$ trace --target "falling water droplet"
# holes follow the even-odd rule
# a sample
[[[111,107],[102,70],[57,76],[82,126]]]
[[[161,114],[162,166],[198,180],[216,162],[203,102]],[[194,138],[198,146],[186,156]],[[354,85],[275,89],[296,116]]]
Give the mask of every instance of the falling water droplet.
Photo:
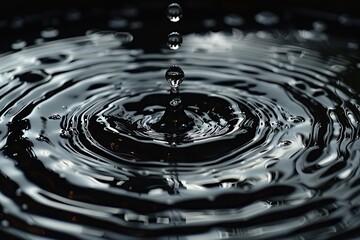
[[[184,72],[179,66],[173,65],[169,67],[169,68],[166,72],[165,76],[172,90],[172,91],[177,92],[179,87],[181,84],[185,76]]]
[[[181,35],[177,32],[173,32],[168,35],[168,39],[167,43],[169,48],[173,50],[174,50],[178,49],[181,45],[183,40]]]
[[[169,20],[173,22],[177,22],[181,19],[182,15],[182,9],[180,5],[176,3],[173,3],[169,5],[167,11],[167,16]]]

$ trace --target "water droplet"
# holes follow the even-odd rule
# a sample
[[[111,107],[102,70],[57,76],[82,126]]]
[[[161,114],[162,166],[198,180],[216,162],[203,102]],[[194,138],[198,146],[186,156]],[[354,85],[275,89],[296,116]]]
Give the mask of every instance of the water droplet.
[[[14,77],[17,78],[21,81],[26,82],[35,82],[47,80],[50,78],[50,74],[49,76],[45,71],[41,70],[33,70],[31,71],[19,74],[18,74]]]
[[[40,35],[42,36],[40,37],[47,38],[53,38],[58,36],[59,35],[59,31],[57,29],[53,28],[47,28],[43,30]]]
[[[261,24],[266,25],[273,25],[278,23],[280,19],[279,18],[277,15],[272,12],[266,11],[262,11],[255,15],[255,21]]]
[[[169,20],[173,22],[177,22],[181,19],[182,15],[182,9],[180,5],[176,3],[173,3],[169,5],[167,11],[167,16]]]
[[[288,120],[291,122],[296,123],[300,123],[305,122],[305,119],[303,117],[299,116],[291,116]]]
[[[61,119],[61,116],[58,114],[54,114],[50,116],[49,115],[49,119],[53,120],[57,120]]]
[[[49,142],[49,139],[45,136],[41,134],[36,138],[37,141],[44,142]]]
[[[17,40],[15,41],[11,44],[11,48],[15,50],[17,50],[21,49],[25,47],[27,43],[25,41],[21,40]]]
[[[166,72],[165,76],[172,89],[177,90],[181,84],[185,76],[184,72],[179,66],[173,65],[169,67],[169,68]]]
[[[126,32],[106,31],[98,31],[94,30],[96,31],[87,31],[86,35],[89,37],[90,37],[94,44],[98,44],[101,45],[105,43],[103,42],[108,42],[117,41],[121,43],[121,44],[125,44],[133,41],[133,37],[130,33]]]
[[[283,140],[278,143],[278,147],[282,147],[291,145],[293,143],[289,140]]]
[[[171,100],[170,103],[171,106],[175,107],[181,104],[181,99],[179,98],[175,98]]]
[[[237,27],[243,24],[244,23],[244,19],[238,15],[236,14],[230,14],[224,17],[224,21],[227,25]]]
[[[71,132],[68,130],[62,130],[60,134],[60,138],[61,137],[65,139],[67,139],[71,138]]]
[[[177,32],[173,32],[168,35],[168,39],[167,43],[169,48],[173,50],[174,50],[178,49],[181,45],[183,40],[181,35]]]

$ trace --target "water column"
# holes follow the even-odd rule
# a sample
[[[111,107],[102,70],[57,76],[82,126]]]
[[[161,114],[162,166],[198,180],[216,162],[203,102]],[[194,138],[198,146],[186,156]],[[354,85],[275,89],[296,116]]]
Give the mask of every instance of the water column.
[[[175,65],[171,65],[165,73],[165,77],[168,82],[170,86],[170,91],[169,100],[165,112],[160,121],[154,124],[154,128],[161,132],[172,134],[172,137],[185,132],[192,128],[194,124],[192,119],[188,117],[184,110],[179,90],[180,86],[183,81],[185,77],[185,73],[179,66]],[[182,9],[180,5],[176,3],[173,3],[168,6],[167,15],[168,19],[172,22],[177,22],[181,19],[182,15]],[[179,49],[181,45],[183,40],[181,35],[177,32],[173,32],[168,35],[167,44],[170,49],[175,50]]]

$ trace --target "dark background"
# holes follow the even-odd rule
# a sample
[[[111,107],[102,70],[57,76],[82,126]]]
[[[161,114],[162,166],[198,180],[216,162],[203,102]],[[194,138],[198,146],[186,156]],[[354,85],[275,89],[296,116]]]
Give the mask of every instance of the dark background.
[[[276,10],[282,10],[292,8],[303,8],[341,13],[344,12],[351,14],[360,15],[360,10],[358,1],[354,0],[339,0],[335,1],[315,0],[259,0],[180,0],[176,1],[162,0],[60,0],[56,1],[30,0],[15,0],[11,1],[1,1],[0,5],[1,7],[2,16],[10,16],[14,14],[24,14],[37,12],[54,11],[58,11],[65,10],[69,8],[77,8],[86,9],[99,7],[114,8],[126,4],[136,5],[140,10],[160,9],[172,2],[177,2],[185,8],[190,8],[194,10],[203,10],[217,12],[223,10],[233,10],[235,9],[243,12],[261,8]]]
[[[327,34],[340,35],[349,38],[360,39],[360,7],[356,0],[339,0],[335,1],[315,0],[227,0],[145,0],[59,0],[55,1],[31,0],[18,0],[6,1],[0,0],[0,53],[11,50],[11,43],[19,39],[27,41],[27,45],[32,45],[34,40],[42,29],[53,27],[59,30],[60,34],[58,38],[81,36],[89,29],[98,29],[105,30],[109,28],[107,24],[112,17],[124,17],[133,21],[140,21],[144,23],[144,27],[138,30],[126,29],[120,29],[122,31],[129,31],[137,37],[134,39],[151,39],[151,41],[133,42],[145,48],[158,48],[160,44],[164,42],[164,38],[170,31],[174,31],[174,24],[169,22],[165,16],[165,10],[170,3],[177,2],[183,7],[184,14],[182,21],[176,25],[176,30],[184,34],[194,32],[201,32],[203,28],[202,23],[203,19],[210,18],[214,19],[221,23],[225,14],[236,13],[245,19],[246,24],[240,30],[249,30],[262,28],[254,20],[254,15],[262,10],[271,11],[277,14],[281,20],[274,28],[282,30],[291,27],[298,29],[311,29],[313,21],[320,19],[329,22],[332,27],[327,29]],[[137,8],[137,14],[133,16],[124,16],[124,12],[118,11],[124,8]],[[227,26],[219,24],[210,31],[226,30]],[[76,17],[76,13],[80,13],[80,18],[75,21],[66,20],[68,15]],[[340,16],[344,16],[348,19],[345,25],[339,22]],[[119,29],[109,29],[118,31]]]

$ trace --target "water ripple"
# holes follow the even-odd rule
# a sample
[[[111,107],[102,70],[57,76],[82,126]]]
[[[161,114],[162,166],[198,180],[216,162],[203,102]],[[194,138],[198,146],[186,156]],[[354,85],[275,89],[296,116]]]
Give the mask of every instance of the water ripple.
[[[129,49],[123,46],[123,40],[131,38],[125,33],[105,37],[108,32],[90,36],[66,39],[35,45],[14,53],[4,54],[0,59],[0,141],[1,157],[0,218],[3,232],[12,236],[25,237],[92,239],[125,239],[129,237],[163,237],[168,235],[193,237],[250,239],[321,236],[325,234],[345,233],[359,228],[358,214],[359,170],[359,138],[360,100],[356,92],[342,76],[356,76],[359,72],[354,59],[337,54],[328,54],[325,58],[323,52],[314,48],[301,46],[289,40],[263,38],[251,33],[240,39],[223,33],[215,33],[204,36],[192,34],[183,37],[186,44],[174,54],[165,50],[160,53],[145,53],[139,49]],[[160,119],[166,108],[168,93],[164,67],[174,62],[182,66],[187,75],[181,90],[185,111],[195,122],[195,128],[175,136],[154,131],[152,124]]]

